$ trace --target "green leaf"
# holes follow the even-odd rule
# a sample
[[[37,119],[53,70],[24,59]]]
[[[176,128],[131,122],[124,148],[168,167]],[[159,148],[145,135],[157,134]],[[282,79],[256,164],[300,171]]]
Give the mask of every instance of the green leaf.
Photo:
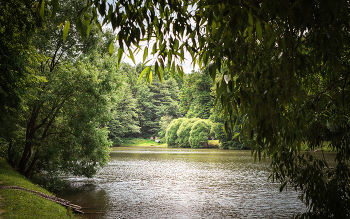
[[[109,49],[109,54],[112,55],[113,53],[114,48],[114,44],[113,40],[110,44]]]
[[[133,53],[131,49],[129,47],[129,51],[130,57],[135,65],[136,65]]]
[[[155,73],[158,74],[158,70],[159,66],[158,62],[155,62]]]
[[[80,17],[78,17],[76,21],[76,25],[79,33],[84,40],[83,29],[82,23]]]
[[[278,35],[279,37],[280,33],[281,35],[282,29],[280,28],[276,30],[271,37],[269,41],[268,46],[269,47],[274,43]]]
[[[171,71],[172,77],[174,77],[175,69],[175,61],[172,62]]]
[[[162,69],[161,66],[160,67],[157,61],[155,64],[155,72],[157,75],[161,83],[162,81],[163,83],[163,75],[161,69]]]
[[[67,37],[70,26],[70,22],[68,21],[67,21],[64,27],[63,32],[63,42],[65,42],[66,38]]]
[[[144,63],[148,55],[148,47],[145,47],[143,57],[143,61]]]
[[[45,18],[45,2],[44,1],[46,0],[42,0],[40,6],[40,15],[43,21]]]
[[[221,71],[221,58],[220,57],[216,59],[216,63],[217,69],[220,73]],[[215,82],[215,77],[214,80]]]
[[[203,64],[206,66],[208,63],[209,55],[208,57],[208,53],[206,50],[203,55],[203,59],[201,60],[203,60]]]
[[[215,82],[216,72],[216,64],[215,63],[211,63],[213,64],[209,65],[209,73],[213,81]]]
[[[53,6],[53,10],[52,13],[51,17],[53,21],[55,17],[58,9],[58,0],[53,0],[53,4],[52,2]]]
[[[256,23],[257,38],[258,38],[260,42],[262,38],[262,28],[260,24],[259,20],[257,20]]]
[[[184,51],[183,47],[181,47],[180,52],[180,56],[183,61],[184,59]]]
[[[87,32],[87,37],[88,39],[91,28],[91,25],[89,25],[91,24],[87,25],[87,29],[86,34]]]
[[[160,58],[158,58],[158,61],[162,70],[165,68],[163,60]]]
[[[87,27],[90,23],[90,19],[89,15],[85,12],[83,13],[84,17],[84,23]]]
[[[236,137],[240,135],[240,133],[236,133],[232,138],[232,140],[236,138]]]
[[[120,65],[123,53],[123,49],[121,48],[118,49],[117,60],[117,66],[119,66]]]
[[[179,44],[179,40],[177,39],[176,38],[173,46],[173,50],[176,51],[178,50]]]
[[[163,83],[163,69],[161,68],[159,68],[159,72],[158,76],[161,83]]]
[[[248,27],[247,28],[249,36],[250,38],[252,36],[253,24],[253,18],[251,14],[251,10],[248,14]]]
[[[152,82],[153,74],[151,70],[149,73],[149,81],[151,85]]]
[[[176,67],[177,67],[178,74],[183,81],[183,79],[184,74],[182,66],[177,65]]]
[[[224,132],[227,136],[228,130],[228,124],[227,119],[224,124],[223,129]]]
[[[60,23],[59,27],[58,28],[59,31],[62,27],[63,25],[63,23]]]
[[[153,46],[152,53],[153,54],[155,54],[157,51],[157,43],[155,42]]]
[[[148,66],[144,68],[139,77],[137,83],[139,83],[139,82],[145,73],[150,71],[151,67],[152,66]]]

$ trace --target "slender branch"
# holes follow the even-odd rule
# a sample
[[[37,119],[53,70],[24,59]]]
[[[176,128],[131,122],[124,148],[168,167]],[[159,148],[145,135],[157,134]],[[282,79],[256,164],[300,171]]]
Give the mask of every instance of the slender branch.
[[[49,122],[47,124],[42,135],[40,142],[41,142],[48,136],[47,132],[49,128],[50,128],[58,113],[60,108],[62,107],[66,100],[65,98],[60,105],[59,107],[56,107],[56,111],[53,115]]]
[[[348,72],[345,77],[345,78],[340,79],[335,82],[322,91],[320,94],[324,94],[325,93],[329,90],[331,89],[336,85],[341,82],[345,80],[347,80],[348,76],[349,76],[350,72]],[[344,85],[345,87],[345,84]]]
[[[54,62],[56,61],[56,57],[58,52],[61,47],[61,42],[58,42],[55,52],[51,60],[50,71],[51,72],[53,71],[56,66],[58,62]],[[60,55],[59,60],[61,57]]]

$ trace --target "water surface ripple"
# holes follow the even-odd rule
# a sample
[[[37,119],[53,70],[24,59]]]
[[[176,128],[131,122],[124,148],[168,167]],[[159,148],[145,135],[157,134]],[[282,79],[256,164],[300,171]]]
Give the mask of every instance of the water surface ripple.
[[[280,193],[278,184],[268,181],[269,170],[267,162],[256,162],[251,158],[250,151],[233,151],[206,149],[195,150],[191,149],[141,148],[120,147],[114,148],[111,154],[111,159],[107,167],[99,171],[93,179],[79,178],[68,178],[73,186],[56,195],[68,199],[73,203],[86,207],[82,210],[88,212],[84,217],[89,218],[290,218],[306,210],[302,202],[297,199],[298,194],[291,189]]]

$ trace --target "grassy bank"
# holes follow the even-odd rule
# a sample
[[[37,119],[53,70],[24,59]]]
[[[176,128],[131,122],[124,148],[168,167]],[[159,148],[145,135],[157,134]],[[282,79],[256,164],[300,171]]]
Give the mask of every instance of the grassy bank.
[[[165,143],[157,143],[153,140],[145,139],[132,138],[134,139],[123,139],[123,142],[122,146],[126,146],[138,147],[136,146],[145,147],[167,147],[167,144]],[[220,145],[219,140],[209,140],[208,143],[210,147],[219,147]]]
[[[58,204],[42,198],[30,192],[12,189],[0,189],[0,200],[1,204],[0,207],[2,214],[0,214],[0,218],[4,219],[9,218],[27,219],[28,218],[58,218],[77,218],[69,211],[64,207]],[[11,168],[3,158],[0,158],[0,186],[18,186],[33,190],[44,193],[50,195],[54,195],[46,190],[32,183],[27,179]]]
[[[330,145],[331,142],[327,141],[324,141],[318,148],[314,148],[315,151],[321,151],[330,152],[334,151],[332,147]],[[306,142],[302,144],[301,149],[303,151],[309,151],[310,149],[307,144]]]
[[[131,139],[123,139],[123,142],[121,146],[129,147],[127,146],[134,147],[138,147],[136,146],[145,147],[167,147],[167,144],[165,143],[157,143],[153,140],[137,138],[133,138]],[[208,141],[209,147],[215,148],[220,146],[219,140],[210,140]]]
[[[220,145],[219,140],[209,140],[208,143],[209,147],[217,147],[217,149]]]
[[[165,143],[157,143],[153,140],[145,139],[132,138],[134,139],[123,139],[123,142],[122,146],[140,146],[144,147],[146,146],[163,147],[167,147],[167,144]]]

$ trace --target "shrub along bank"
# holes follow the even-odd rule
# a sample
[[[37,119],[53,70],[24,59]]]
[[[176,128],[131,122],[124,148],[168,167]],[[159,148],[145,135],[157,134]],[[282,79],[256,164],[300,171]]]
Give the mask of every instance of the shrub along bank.
[[[16,218],[21,219],[34,218],[57,218],[61,219],[68,218],[77,218],[71,212],[64,207],[56,203],[42,198],[33,193],[26,191],[11,189],[0,189],[0,203],[1,201],[0,209],[1,215],[0,213],[0,218]],[[37,191],[49,195],[54,195],[46,190],[32,183],[27,179],[16,171],[12,169],[4,159],[0,157],[0,187],[5,186],[19,186],[28,189]]]
[[[168,147],[198,148],[219,147],[223,149],[249,149],[249,140],[246,145],[243,140],[243,136],[237,124],[233,129],[227,129],[227,133],[224,133],[223,128],[223,124],[219,122],[213,122],[209,119],[191,118],[180,118],[178,119],[173,119],[167,128],[166,133],[166,142]],[[215,138],[220,142],[215,143],[209,142],[209,140]]]

